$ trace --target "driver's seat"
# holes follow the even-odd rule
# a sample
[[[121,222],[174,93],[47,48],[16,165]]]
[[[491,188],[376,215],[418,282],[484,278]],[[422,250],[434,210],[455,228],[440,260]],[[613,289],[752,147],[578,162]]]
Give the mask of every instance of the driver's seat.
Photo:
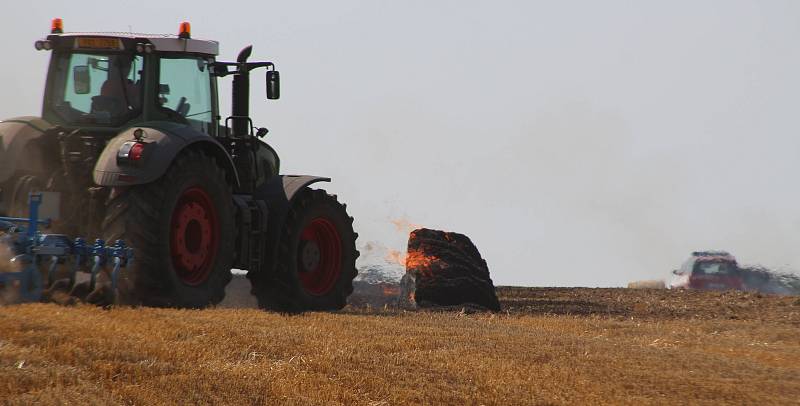
[[[99,95],[92,97],[91,109],[91,113],[99,117],[107,115],[109,120],[113,117],[119,117],[125,113],[125,107],[120,99],[116,97]]]

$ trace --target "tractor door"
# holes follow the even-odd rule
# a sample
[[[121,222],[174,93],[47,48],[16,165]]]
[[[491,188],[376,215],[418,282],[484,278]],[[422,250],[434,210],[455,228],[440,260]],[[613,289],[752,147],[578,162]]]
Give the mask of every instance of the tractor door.
[[[209,65],[212,61],[204,57],[184,56],[162,56],[160,60],[156,107],[157,112],[163,115],[168,120],[186,124],[200,132],[213,136],[217,136],[217,108],[215,95],[216,91],[210,72]]]

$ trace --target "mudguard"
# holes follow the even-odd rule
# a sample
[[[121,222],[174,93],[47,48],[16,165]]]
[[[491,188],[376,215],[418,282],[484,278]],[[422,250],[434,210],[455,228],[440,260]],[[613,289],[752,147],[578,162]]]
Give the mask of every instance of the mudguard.
[[[196,147],[204,149],[210,156],[216,158],[228,175],[229,180],[233,185],[239,186],[239,178],[232,160],[222,145],[215,139],[188,126],[174,123],[160,122],[154,122],[132,127],[124,131],[109,141],[97,162],[94,169],[93,180],[97,185],[114,187],[138,185],[153,182],[162,176],[168,169],[178,154],[187,147]],[[144,132],[141,142],[145,144],[141,159],[134,163],[117,160],[117,153],[125,142],[136,141],[134,132],[140,129]]]
[[[266,201],[270,210],[270,218],[280,214],[285,215],[289,208],[292,201],[297,193],[305,187],[314,183],[321,182],[330,182],[332,178],[306,175],[278,175],[271,178],[263,185],[258,188],[253,194],[253,198]]]
[[[6,120],[0,121],[0,183],[6,182],[19,170],[31,169],[33,171],[41,170],[41,168],[37,168],[41,163],[32,161],[30,157],[25,157],[24,150],[33,141],[41,137],[52,125],[38,117],[29,117],[19,117]]]
[[[272,260],[276,257],[278,244],[288,211],[297,193],[313,183],[322,182],[330,182],[332,178],[304,175],[278,175],[271,178],[254,192],[253,199],[263,200],[267,202],[269,213],[267,224],[267,258],[271,259],[265,263],[259,273],[270,275],[274,270],[276,261]]]

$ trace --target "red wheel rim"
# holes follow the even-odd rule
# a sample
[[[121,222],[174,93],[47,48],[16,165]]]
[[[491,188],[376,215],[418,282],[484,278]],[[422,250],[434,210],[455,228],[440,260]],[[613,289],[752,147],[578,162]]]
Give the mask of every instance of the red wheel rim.
[[[332,222],[324,218],[316,218],[309,223],[301,233],[298,249],[298,262],[299,276],[304,289],[312,295],[324,295],[332,289],[338,280],[341,273],[342,243],[338,230]]]
[[[170,233],[170,245],[173,265],[181,281],[189,285],[198,285],[206,281],[214,264],[219,244],[219,222],[216,208],[207,192],[199,186],[195,186],[184,191],[179,198],[172,213]]]

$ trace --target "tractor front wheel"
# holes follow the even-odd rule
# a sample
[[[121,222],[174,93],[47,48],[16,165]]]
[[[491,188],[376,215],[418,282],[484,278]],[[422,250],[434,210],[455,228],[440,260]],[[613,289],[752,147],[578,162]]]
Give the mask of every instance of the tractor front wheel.
[[[232,278],[231,271],[234,249],[234,212],[231,190],[226,180],[224,171],[211,157],[196,151],[190,151],[178,157],[164,176],[154,183],[132,187],[127,190],[113,192],[103,224],[105,238],[110,242],[123,238],[134,250],[134,260],[122,274],[118,287],[118,297],[122,303],[199,308],[218,303],[224,298],[225,288]]]

